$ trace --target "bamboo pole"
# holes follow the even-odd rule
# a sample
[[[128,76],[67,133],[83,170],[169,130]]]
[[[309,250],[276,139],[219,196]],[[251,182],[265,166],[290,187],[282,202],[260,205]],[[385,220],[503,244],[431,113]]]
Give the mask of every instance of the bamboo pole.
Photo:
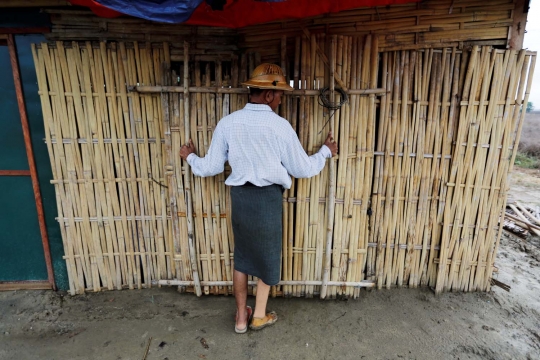
[[[228,94],[248,94],[248,90],[244,88],[235,88],[204,86],[189,86],[189,93],[205,93]],[[136,86],[129,86],[129,90],[141,93],[151,93],[174,92],[178,92],[183,93],[183,87],[177,86],[164,86],[138,85]],[[386,89],[382,88],[378,88],[357,89],[352,89],[344,90],[347,95],[380,95],[386,93]],[[298,89],[285,93],[286,98],[294,95],[311,96],[318,96],[321,92],[318,90],[309,89],[301,88],[303,89]]]
[[[335,162],[334,158],[329,159],[328,184],[329,193],[328,191],[327,216],[326,245],[324,268],[320,299],[325,299],[327,294],[330,274],[332,241],[333,237],[334,216],[336,191],[335,172]],[[337,47],[336,49],[337,36],[333,35],[331,39],[330,77],[330,84],[329,84],[332,94],[333,101],[335,101],[333,92],[334,90],[334,77]],[[330,131],[334,131],[334,121],[330,121]]]
[[[375,284],[369,281],[353,282],[334,281],[330,281],[326,284],[329,286],[335,286],[358,287],[373,287]],[[313,286],[322,285],[322,281],[305,281],[300,280],[296,281],[280,281],[277,285],[290,285]],[[160,280],[155,282],[161,285],[184,286],[194,286],[196,282],[192,281],[168,280]],[[203,286],[232,286],[234,282],[230,281],[202,281],[199,283]],[[248,281],[248,286],[257,286],[257,281]]]
[[[187,206],[187,232],[190,255],[191,268],[196,293],[197,297],[202,295],[197,264],[195,246],[195,241],[193,227],[193,216],[191,184],[190,168],[186,162],[184,162],[184,180],[185,198]],[[190,116],[189,93],[189,42],[184,42],[184,93],[184,110],[185,132],[185,137],[186,141],[191,138]]]

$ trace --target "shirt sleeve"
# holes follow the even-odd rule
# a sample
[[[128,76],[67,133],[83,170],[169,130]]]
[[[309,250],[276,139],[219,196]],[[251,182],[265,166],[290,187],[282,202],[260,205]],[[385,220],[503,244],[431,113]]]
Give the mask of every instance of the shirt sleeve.
[[[190,154],[187,158],[187,161],[195,175],[203,177],[213,176],[224,171],[224,164],[228,158],[228,145],[223,132],[223,128],[218,124],[214,132],[208,152],[205,157],[202,158],[194,154]]]
[[[317,175],[325,167],[326,159],[332,157],[332,154],[329,148],[325,145],[322,146],[319,151],[311,156],[308,156],[302,146],[296,134],[291,128],[290,134],[291,134],[282,149],[281,158],[283,166],[287,169],[288,173],[296,178],[308,178]]]

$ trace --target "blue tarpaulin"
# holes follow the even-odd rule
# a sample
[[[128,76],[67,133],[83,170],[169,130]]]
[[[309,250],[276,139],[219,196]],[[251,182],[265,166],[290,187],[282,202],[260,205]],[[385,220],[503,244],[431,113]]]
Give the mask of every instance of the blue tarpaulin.
[[[140,0],[136,1],[124,0],[98,0],[99,3],[109,8],[128,15],[153,21],[169,23],[181,23],[187,21],[195,10],[204,0]]]
[[[159,22],[172,23],[181,23],[187,21],[191,16],[193,12],[204,0],[139,0],[135,1],[127,0],[98,0],[97,2],[105,6],[118,12],[136,17]],[[213,10],[222,10],[227,1],[225,0],[205,0]],[[255,0],[263,2],[281,2],[286,0]]]
[[[73,5],[86,6],[92,9],[98,16],[107,17],[115,17],[127,15],[152,21],[167,23],[183,23],[192,25],[215,26],[237,28],[279,20],[294,19],[300,19],[325,14],[338,12],[361,7],[378,6],[416,2],[421,0],[69,0]]]

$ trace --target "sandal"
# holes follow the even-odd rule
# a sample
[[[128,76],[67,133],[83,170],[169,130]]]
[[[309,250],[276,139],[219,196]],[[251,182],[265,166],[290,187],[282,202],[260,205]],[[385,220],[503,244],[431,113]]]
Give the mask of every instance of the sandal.
[[[246,326],[242,329],[238,328],[235,323],[235,331],[238,334],[242,334],[247,332],[248,326],[248,325],[250,322],[253,312],[252,308],[250,306],[246,306],[247,316],[247,321]],[[238,318],[238,309],[235,318],[235,322]]]
[[[250,327],[253,330],[259,330],[271,325],[275,323],[278,319],[277,313],[273,311],[271,312],[266,314],[265,317],[261,318],[256,318],[254,317],[251,322]]]

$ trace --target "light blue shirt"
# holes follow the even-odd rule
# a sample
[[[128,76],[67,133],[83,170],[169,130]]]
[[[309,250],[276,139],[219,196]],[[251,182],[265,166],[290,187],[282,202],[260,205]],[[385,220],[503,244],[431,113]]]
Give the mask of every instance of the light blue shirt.
[[[227,160],[233,170],[225,183],[230,186],[239,186],[249,182],[257,186],[266,186],[278,183],[288,190],[291,186],[291,175],[297,178],[307,178],[317,175],[323,168],[327,158],[332,157],[330,149],[324,144],[317,153],[309,157],[302,147],[297,135],[287,120],[275,114],[268,105],[248,103],[243,109],[235,112],[223,118],[216,127],[207,155],[203,159],[194,154],[190,154],[187,160],[194,174],[202,177],[213,176],[224,171],[224,164]]]

